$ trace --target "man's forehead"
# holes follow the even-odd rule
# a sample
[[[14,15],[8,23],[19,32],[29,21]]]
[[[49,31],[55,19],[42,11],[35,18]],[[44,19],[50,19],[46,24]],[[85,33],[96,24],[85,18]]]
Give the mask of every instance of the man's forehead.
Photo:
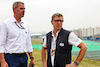
[[[24,8],[24,4],[19,3],[18,6],[18,7],[22,7],[23,6]]]
[[[55,16],[54,19],[63,19],[62,16]]]

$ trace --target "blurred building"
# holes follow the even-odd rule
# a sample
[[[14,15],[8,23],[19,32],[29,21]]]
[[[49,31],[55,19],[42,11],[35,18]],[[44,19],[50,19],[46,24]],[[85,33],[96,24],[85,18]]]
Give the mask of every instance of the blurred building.
[[[100,34],[100,27],[96,26],[98,27],[92,28],[93,27],[86,28],[82,28],[81,30],[81,28],[76,30],[75,28],[73,31],[77,36],[81,38],[88,37],[93,37]]]

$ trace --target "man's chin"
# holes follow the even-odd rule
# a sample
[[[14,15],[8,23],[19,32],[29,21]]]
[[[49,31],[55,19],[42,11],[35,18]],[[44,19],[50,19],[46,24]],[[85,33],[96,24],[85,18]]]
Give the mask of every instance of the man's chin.
[[[21,17],[25,17],[23,16],[25,15],[21,16]]]
[[[61,28],[58,28],[59,31]]]
[[[62,27],[57,28],[60,30]]]

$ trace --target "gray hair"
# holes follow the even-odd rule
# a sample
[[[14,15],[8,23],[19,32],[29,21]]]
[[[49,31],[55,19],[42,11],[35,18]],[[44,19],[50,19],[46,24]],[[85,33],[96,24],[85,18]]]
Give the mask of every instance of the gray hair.
[[[13,8],[17,8],[19,3],[23,4],[24,6],[24,3],[20,1],[15,2],[13,4]]]
[[[59,13],[55,13],[54,15],[53,13],[52,20],[53,20],[56,16],[64,18],[63,17],[63,15]]]

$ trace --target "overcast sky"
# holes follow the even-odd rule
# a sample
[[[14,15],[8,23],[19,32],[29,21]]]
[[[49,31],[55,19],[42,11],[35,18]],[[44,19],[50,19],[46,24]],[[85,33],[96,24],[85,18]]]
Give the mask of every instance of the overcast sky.
[[[21,1],[25,3],[25,9],[26,7],[25,17],[24,15],[23,20],[27,22],[30,26],[30,31],[33,32],[48,32],[52,30],[53,28],[51,24],[51,16],[55,13],[59,13],[63,14],[64,18],[63,28],[69,30],[77,29],[85,27],[85,28],[89,28],[90,26],[94,28],[94,27],[99,26],[100,28],[100,0],[20,0],[18,1]],[[0,1],[0,24],[5,20],[13,16],[12,6],[13,2],[14,2],[19,0],[1,0],[3,1]]]

